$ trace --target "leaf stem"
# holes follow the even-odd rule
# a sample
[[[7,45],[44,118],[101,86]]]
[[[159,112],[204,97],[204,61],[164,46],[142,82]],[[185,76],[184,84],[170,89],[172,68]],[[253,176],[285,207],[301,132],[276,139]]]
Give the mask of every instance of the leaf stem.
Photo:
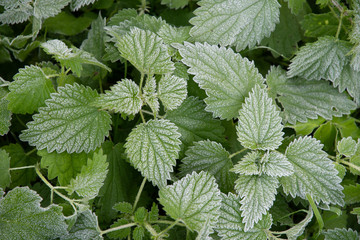
[[[319,230],[315,237],[316,240],[317,238],[320,234],[324,226],[324,223],[320,213],[314,201],[310,195],[311,194],[307,193],[306,196],[314,213],[316,218],[319,225]]]
[[[270,47],[266,46],[257,46],[252,49],[266,49],[271,51],[275,53],[284,58],[284,60],[289,61],[287,60],[291,60],[285,56],[274,49]]]
[[[138,191],[135,201],[133,205],[132,213],[134,213],[135,210],[139,200],[144,187],[147,180],[147,179],[145,176]]]
[[[340,163],[342,163],[348,166],[357,170],[358,171],[360,171],[360,167],[350,162],[342,160],[340,160]]]
[[[337,30],[336,35],[335,34],[336,39],[339,39],[339,35],[341,31],[342,23],[343,15],[343,11],[341,11],[340,16],[339,22]]]
[[[35,168],[35,165],[30,165],[32,166],[26,166],[20,167],[12,168],[8,169],[11,171],[16,170],[21,170],[26,169]]]
[[[152,221],[149,223],[162,224],[166,224],[170,225],[174,223],[174,221],[162,220],[155,220],[157,221]],[[186,227],[186,225],[179,222],[178,221],[175,225],[181,226],[182,227]]]
[[[126,80],[127,76],[127,72],[128,64],[126,59],[124,65],[125,65],[124,68],[125,68],[124,71],[124,77]]]
[[[240,150],[230,155],[229,154],[229,158],[232,158],[241,153],[249,149],[246,148],[244,148]]]
[[[158,233],[156,231],[149,223],[145,222],[144,221],[144,225],[146,229],[150,232],[152,236],[158,236]]]
[[[135,223],[130,223],[128,224],[127,224],[119,226],[105,230],[100,232],[100,236],[104,235],[105,234],[119,230],[126,228],[132,227],[138,225]]]
[[[28,152],[24,154],[27,156],[28,156],[35,152],[36,151],[38,150],[35,148],[33,149]]]
[[[145,123],[146,123],[143,113],[143,110],[139,110],[141,111],[139,112],[142,119],[142,122]]]
[[[158,234],[157,236],[161,237],[162,235],[166,233],[172,228],[176,225],[177,225],[177,223],[181,220],[179,219],[178,219],[170,225],[165,229]]]

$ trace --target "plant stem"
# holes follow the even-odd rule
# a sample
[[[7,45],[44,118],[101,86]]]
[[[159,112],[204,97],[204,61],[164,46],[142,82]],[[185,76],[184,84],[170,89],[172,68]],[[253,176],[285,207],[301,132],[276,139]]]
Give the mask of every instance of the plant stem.
[[[319,225],[319,230],[315,237],[316,240],[317,238],[320,234],[324,226],[324,223],[320,213],[315,203],[310,195],[310,194],[307,193],[306,196],[309,202],[314,213],[316,218]]]
[[[124,72],[124,77],[126,80],[127,76],[127,69],[128,67],[127,60],[125,60],[124,66],[125,64],[124,69],[125,67]]]
[[[139,112],[142,119],[142,122],[145,123],[146,123],[143,113],[143,110],[139,110],[141,111]]]
[[[102,83],[102,79],[103,78],[99,77],[99,83],[100,93],[104,93]]]
[[[161,236],[166,233],[172,228],[176,225],[177,225],[177,223],[181,220],[178,219],[170,225],[165,229],[158,234],[158,236]]]
[[[140,81],[139,86],[139,91],[141,94],[142,90],[142,87],[144,79],[144,73],[141,73]]]
[[[340,163],[342,163],[348,166],[357,170],[358,171],[360,171],[360,167],[352,163],[347,161],[341,160]]]
[[[135,210],[139,200],[144,187],[147,180],[147,179],[145,176],[138,191],[133,207],[132,213],[134,213]]]
[[[267,46],[257,46],[252,49],[266,49],[271,51],[275,53],[284,58],[284,60],[289,61],[287,60],[291,60],[285,56],[272,48]]]
[[[243,149],[238,151],[230,155],[229,154],[229,158],[232,158],[241,153],[247,150],[247,148],[245,148]]]
[[[32,168],[35,168],[35,165],[30,165],[32,166],[26,166],[13,168],[8,169],[11,171],[16,170],[20,170]]]
[[[132,227],[138,225],[135,223],[130,223],[128,224],[127,224],[119,226],[105,230],[100,232],[100,236],[104,235],[105,234],[119,230],[126,228]]]
[[[149,223],[162,224],[166,224],[170,225],[174,223],[174,221],[162,220],[158,220],[156,221],[152,221]],[[186,225],[179,222],[178,222],[175,224],[182,227],[186,227]]]
[[[339,37],[339,35],[341,31],[342,21],[343,15],[343,11],[341,11],[339,22],[337,30],[335,37],[337,40]]]
[[[38,150],[35,148],[33,149],[28,152],[24,154],[27,156],[28,156],[35,152],[36,151]]]
[[[156,231],[149,223],[145,222],[144,221],[144,225],[146,229],[150,232],[152,236],[158,236],[158,233]]]

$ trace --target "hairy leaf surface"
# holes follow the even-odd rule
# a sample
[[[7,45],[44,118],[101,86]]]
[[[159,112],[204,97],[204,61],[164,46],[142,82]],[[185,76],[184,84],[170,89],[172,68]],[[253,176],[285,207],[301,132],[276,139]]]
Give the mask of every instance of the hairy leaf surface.
[[[97,0],[71,0],[71,2],[70,7],[72,11],[76,11],[80,9],[82,7],[93,3]]]
[[[8,153],[3,149],[0,149],[0,188],[4,189],[9,186],[10,186],[11,179],[10,170],[10,157]]]
[[[336,228],[334,229],[330,229],[323,233],[325,236],[325,240],[358,240],[359,238],[359,233],[351,229],[340,228]]]
[[[348,138],[344,138],[339,141],[337,145],[337,149],[339,152],[339,153],[348,157],[350,157],[355,154],[357,146],[357,142],[350,137],[346,137]]]
[[[52,17],[60,13],[61,9],[68,5],[71,0],[36,0],[34,3],[34,16],[40,19],[43,19],[47,18]]]
[[[185,79],[172,75],[165,75],[159,80],[158,93],[159,99],[161,100],[166,109],[171,110],[175,109],[180,106],[182,102],[183,102],[187,95],[187,83]]]
[[[352,96],[357,104],[360,105],[360,72],[355,70],[348,64],[343,67],[343,68],[341,73],[339,77],[334,80],[334,86],[339,88],[339,91],[342,92],[346,89],[350,96]]]
[[[7,134],[10,129],[11,124],[10,120],[11,121],[12,114],[10,110],[8,110],[8,107],[9,101],[5,99],[5,97],[7,93],[7,91],[2,88],[0,88],[0,136]]]
[[[96,215],[89,210],[86,210],[82,212],[77,214],[75,223],[69,231],[69,234],[65,237],[61,239],[70,240],[86,240],[90,239],[95,240],[100,240],[104,238],[100,236],[100,230],[98,226],[98,220]]]

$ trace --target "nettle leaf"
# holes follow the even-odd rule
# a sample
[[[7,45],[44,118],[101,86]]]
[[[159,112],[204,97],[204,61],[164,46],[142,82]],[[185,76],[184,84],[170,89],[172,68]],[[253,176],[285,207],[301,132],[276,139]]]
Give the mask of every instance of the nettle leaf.
[[[219,216],[219,212],[221,204],[220,192],[214,178],[211,174],[204,172],[197,173],[193,172],[190,176],[190,174],[173,184],[160,189],[159,194],[159,202],[163,205],[166,212],[169,215],[174,219],[179,220],[185,224],[190,230],[194,230],[200,232],[205,222],[208,220],[209,228],[215,228],[217,220]]]
[[[129,115],[138,113],[141,108],[143,103],[140,94],[139,86],[131,80],[127,79],[123,79],[123,80],[112,86],[110,92],[109,90],[105,91],[105,94],[101,94],[94,102],[94,105],[101,109],[104,109],[112,111],[121,113],[125,113]]]
[[[320,37],[317,42],[307,44],[299,50],[295,57],[291,61],[287,75],[291,77],[297,76],[302,77],[308,80],[317,80],[324,79],[333,81],[338,78],[344,66],[348,63],[348,59],[346,55],[351,49],[351,45],[347,41],[343,41],[339,40],[334,37],[325,36],[327,37]]]
[[[30,4],[31,0],[25,0],[17,1],[19,0],[15,1],[1,1],[0,4],[2,6],[4,6],[4,12],[0,14],[0,21],[4,24],[14,24],[21,23],[28,20],[29,18],[32,14],[33,8]]]
[[[220,212],[220,216],[217,225],[216,230],[221,239],[226,240],[236,240],[240,239],[247,240],[267,240],[267,230],[269,230],[272,224],[272,218],[270,214],[265,215],[259,222],[255,224],[253,228],[252,228],[245,232],[245,225],[243,222],[242,211],[240,210],[241,206],[240,202],[242,197],[230,193],[227,195],[221,193],[222,201]]]
[[[213,118],[211,113],[205,111],[205,105],[202,101],[197,98],[190,96],[176,109],[171,111],[167,111],[166,115],[166,119],[170,120],[173,123],[178,127],[178,131],[181,135],[180,139],[182,143],[182,149],[185,149],[189,146],[194,142],[208,139],[211,141],[223,142],[223,137],[224,129],[219,120]]]
[[[308,118],[315,119],[320,116],[330,121],[334,115],[339,117],[345,114],[350,114],[350,111],[356,109],[356,105],[353,101],[349,100],[347,95],[343,93],[340,93],[326,82],[324,81],[309,81],[302,79],[287,79],[285,72],[281,69],[272,67],[270,71],[266,77],[268,86],[274,93],[279,95],[277,98],[283,107],[284,108],[283,119],[294,125],[297,121],[306,122]]]
[[[173,110],[180,106],[186,97],[187,95],[187,82],[185,79],[177,77],[173,75],[165,75],[160,79],[158,89],[158,96],[159,98],[162,102],[166,109],[171,110]]]
[[[345,196],[344,200],[346,204],[350,204],[359,203],[360,201],[360,184],[355,183],[357,184],[355,185],[345,185],[344,188],[343,192],[345,195]]]
[[[177,128],[174,124],[167,120],[151,120],[146,123],[142,123],[138,125],[132,131],[129,135],[125,144],[126,152],[135,168],[141,172],[143,176],[149,179],[153,184],[158,186],[161,188],[166,186],[166,181],[170,179],[170,172],[172,172],[176,162],[180,148],[180,141],[179,139],[180,135],[177,130]]]
[[[62,9],[69,4],[71,0],[36,0],[34,3],[34,13],[33,13],[36,18],[43,19],[55,16],[56,15],[61,12],[61,8]]]
[[[143,88],[143,96],[146,103],[151,109],[153,112],[153,113],[157,114],[157,111],[158,113],[160,107],[157,94],[156,91],[156,81],[154,77],[150,77],[152,78],[147,79],[145,86]]]
[[[80,196],[89,199],[95,198],[98,194],[99,191],[103,184],[106,177],[108,171],[108,167],[107,156],[103,154],[102,148],[98,153],[94,153],[93,157],[88,159],[86,165],[82,167],[81,172],[77,175],[75,179],[71,179],[70,183],[67,189],[68,193],[71,194],[75,192]]]
[[[339,24],[338,20],[334,15],[332,12],[327,12],[329,13],[317,14],[312,13],[304,15],[304,19],[301,23],[303,29],[305,30],[304,35],[307,37],[321,37],[325,35],[332,36],[336,35],[338,24]]]
[[[62,213],[62,207],[53,204],[46,208],[43,208],[39,205],[42,199],[35,191],[31,190],[27,187],[16,187],[7,193],[5,197],[0,199],[0,239],[57,239],[67,234],[67,224],[65,223],[65,219]]]
[[[86,210],[76,215],[76,220],[74,224],[69,231],[69,234],[61,239],[68,240],[86,240],[90,239],[95,240],[100,240],[104,238],[100,236],[100,230],[98,226],[98,220],[96,215],[89,210]]]
[[[242,197],[240,210],[243,211],[241,215],[243,218],[242,222],[245,224],[244,231],[247,231],[254,227],[254,224],[259,222],[267,212],[273,204],[279,183],[278,178],[269,176],[262,174],[264,175],[254,175],[250,176],[244,175],[240,175],[238,179],[235,182],[235,189],[241,198]]]
[[[304,3],[307,1],[305,0],[286,0],[284,1],[288,2],[288,6],[291,10],[292,13],[297,14],[304,8]]]
[[[213,46],[206,43],[202,44],[198,43],[192,44],[185,42],[185,45],[173,44],[179,51],[181,56],[183,57],[182,62],[191,68],[187,72],[196,76],[193,79],[201,88],[205,90],[208,97],[204,100],[207,105],[206,110],[212,112],[214,116],[229,120],[236,117],[246,97],[252,88],[257,84],[261,84],[264,80],[252,62],[245,58],[243,58],[238,54],[234,53],[232,49],[227,49],[223,47]]]
[[[325,240],[358,240],[359,238],[359,233],[351,229],[340,228],[336,228],[334,229],[330,229],[323,233],[325,236]]]
[[[196,16],[189,21],[194,26],[189,33],[194,37],[196,41],[205,42],[212,44],[219,44],[223,46],[233,45],[239,51],[247,47],[251,48],[261,41],[265,36],[269,36],[274,29],[276,24],[279,20],[279,12],[280,4],[275,0],[256,0],[252,1],[240,0],[233,1],[229,0],[213,1],[215,0],[203,0],[198,3],[201,6],[193,12]]]
[[[58,87],[58,93],[51,94],[51,99],[46,100],[46,107],[40,108],[38,114],[33,115],[33,120],[27,124],[28,129],[24,130],[20,137],[23,141],[28,141],[31,146],[36,146],[38,150],[47,149],[48,152],[56,151],[60,153],[65,151],[69,153],[85,151],[87,153],[97,148],[103,142],[105,137],[109,134],[111,120],[111,116],[106,112],[100,111],[95,107],[90,105],[98,95],[96,91],[84,86],[76,84],[72,85],[67,84],[65,87]]]
[[[239,112],[238,123],[237,127],[236,127],[238,139],[244,147],[252,149],[273,150],[279,147],[283,139],[283,133],[282,131],[283,127],[281,123],[282,119],[279,115],[280,113],[277,109],[271,98],[269,98],[267,92],[258,85],[256,85],[253,89],[248,98],[245,99],[245,102]]]
[[[306,217],[300,222],[296,224],[296,225],[285,231],[286,235],[289,240],[295,240],[301,235],[302,235],[305,230],[305,228],[311,221],[313,217],[313,213],[312,209],[308,209],[310,210],[306,211],[307,213]]]
[[[38,110],[38,108],[45,105],[45,100],[50,97],[50,93],[55,92],[51,79],[46,76],[42,69],[36,66],[32,65],[21,69],[20,68],[18,73],[14,76],[14,81],[10,83],[9,88],[10,91],[6,98],[9,102],[7,107],[14,113],[26,114],[27,113],[31,114]]]
[[[10,157],[8,153],[3,149],[0,149],[0,188],[4,189],[9,186],[10,186],[11,181],[10,168]]]
[[[180,27],[175,27],[168,24],[164,24],[159,30],[157,33],[163,40],[166,44],[178,43],[182,43],[190,38],[190,34],[189,33],[191,28],[190,26]]]
[[[10,110],[8,110],[8,107],[9,101],[5,99],[5,97],[7,93],[7,91],[2,88],[0,88],[0,136],[2,136],[8,133],[9,130],[11,125],[11,120],[12,114]]]
[[[261,173],[261,167],[260,163],[262,158],[262,155],[260,151],[252,151],[245,155],[230,171],[234,172],[238,174],[249,175],[260,175]]]
[[[339,141],[337,145],[337,150],[340,152],[338,153],[346,156],[346,157],[350,157],[355,154],[357,146],[357,142],[350,137],[346,137],[348,138],[344,138]]]
[[[82,7],[93,3],[97,0],[71,0],[71,2],[70,7],[72,11],[76,11],[80,9]]]
[[[232,168],[233,164],[229,156],[230,155],[219,143],[207,140],[197,142],[191,147],[186,151],[186,157],[182,159],[182,164],[180,168],[181,176],[192,173],[194,171],[198,172],[203,171],[209,172],[215,177],[220,189],[225,192],[233,191],[234,183],[236,179],[236,175],[228,170]]]
[[[265,153],[261,160],[262,166],[261,168],[262,172],[270,176],[275,177],[289,176],[289,175],[293,174],[294,170],[294,169],[291,163],[290,163],[285,155],[279,152],[273,151]]]
[[[117,41],[115,45],[120,52],[122,57],[126,59],[136,67],[140,72],[148,74],[160,74],[171,73],[174,69],[174,64],[171,60],[168,51],[167,46],[163,42],[163,40],[154,33],[150,31],[140,29],[134,26],[129,33],[123,36],[116,36]]]
[[[294,168],[294,174],[281,178],[280,181],[286,194],[291,194],[292,198],[298,196],[306,200],[306,194],[310,194],[314,201],[318,203],[322,201],[326,204],[335,204],[344,205],[344,195],[342,192],[343,187],[340,185],[341,180],[337,175],[338,173],[334,166],[333,162],[327,158],[327,153],[322,150],[323,145],[317,140],[308,136],[306,137],[301,137],[290,143],[286,150],[285,155],[292,164]]]
[[[343,92],[346,88],[349,95],[353,97],[355,102],[359,105],[360,103],[360,72],[356,71],[348,64],[346,65],[345,65],[340,75],[337,79],[334,80],[334,87],[338,87],[340,92]]]
[[[176,9],[183,8],[188,5],[188,4],[190,0],[161,0],[161,4],[165,4],[171,9]]]

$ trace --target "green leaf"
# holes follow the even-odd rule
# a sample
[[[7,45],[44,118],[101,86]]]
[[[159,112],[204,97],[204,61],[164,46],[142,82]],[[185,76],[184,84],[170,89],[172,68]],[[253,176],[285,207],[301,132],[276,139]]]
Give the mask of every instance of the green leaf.
[[[304,2],[305,4],[306,0],[286,0],[284,1],[288,2],[288,6],[291,10],[292,13],[297,14],[302,10],[304,9]]]
[[[188,4],[190,0],[161,0],[161,4],[167,5],[170,9],[176,9],[183,8],[188,5]]]
[[[9,130],[11,125],[11,120],[12,114],[10,110],[8,110],[8,107],[9,101],[2,97],[0,93],[0,135],[2,136],[8,133]],[[1,88],[0,91],[1,93]]]
[[[131,228],[124,228],[126,229],[122,229],[112,232],[111,232],[106,235],[112,239],[125,239],[131,232]],[[121,226],[129,223],[128,220],[124,219],[118,219],[117,221],[113,223],[110,227],[112,228]]]
[[[33,15],[37,18],[42,19],[48,18],[56,15],[61,12],[61,9],[68,5],[71,0],[36,0],[34,3],[34,11]]]
[[[4,12],[0,14],[0,21],[4,24],[14,24],[21,23],[28,20],[29,18],[33,13],[33,8],[30,4],[31,0],[16,0],[14,1],[2,1],[1,0],[0,5],[4,6]]]
[[[184,102],[176,109],[171,111],[167,111],[166,115],[166,119],[170,120],[173,123],[178,127],[178,131],[181,135],[180,139],[182,143],[182,150],[187,149],[187,147],[193,144],[193,142],[204,140],[208,140],[212,141],[223,142],[223,136],[224,128],[221,126],[221,122],[218,120],[213,118],[211,113],[205,111],[205,105],[202,101],[197,98],[191,96],[184,100]]]
[[[355,154],[357,145],[356,141],[351,138],[352,137],[346,137],[348,138],[344,138],[339,141],[337,145],[337,149],[339,152],[339,154],[341,154],[347,157],[350,157]]]
[[[243,217],[242,222],[245,224],[244,231],[248,231],[253,228],[255,224],[259,222],[267,212],[273,204],[277,190],[276,190],[279,185],[279,182],[277,178],[265,175],[251,175],[253,176],[240,175],[238,179],[235,182],[235,189],[241,198],[241,205],[240,209],[242,212],[241,216]]]
[[[273,151],[265,153],[261,160],[262,164],[261,168],[262,172],[270,176],[275,177],[289,176],[289,175],[293,174],[294,170],[292,165],[288,160],[285,155],[279,152]]]
[[[37,152],[38,155],[41,156],[41,168],[48,168],[48,179],[52,180],[57,177],[59,182],[61,186],[65,186],[69,184],[71,179],[76,177],[76,176],[81,170],[84,164],[85,165],[90,154],[82,153],[74,153],[70,154],[66,152],[59,153],[55,152],[49,153],[45,150],[42,150]]]
[[[221,203],[220,192],[214,178],[211,174],[204,172],[197,173],[193,172],[190,176],[190,174],[173,184],[160,189],[159,194],[159,202],[163,205],[166,212],[169,215],[174,219],[179,220],[185,224],[190,230],[199,232],[202,228],[207,219],[209,219],[209,227],[214,228],[218,219]]]
[[[261,173],[261,165],[260,163],[262,159],[262,155],[260,151],[252,151],[245,155],[230,171],[234,172],[238,174],[247,175],[260,175]]]
[[[160,107],[157,94],[156,91],[156,80],[154,77],[150,77],[152,78],[147,79],[145,86],[143,88],[143,95],[144,99],[147,104],[151,109],[155,115],[158,113]]]
[[[351,50],[350,45],[347,41],[343,41],[339,40],[334,37],[320,37],[316,42],[307,44],[298,51],[296,55],[291,61],[287,75],[291,77],[297,76],[302,77],[308,80],[318,80],[322,79],[334,81],[335,79],[339,77],[342,70],[344,66],[348,63],[348,59],[345,55]]]
[[[182,43],[185,41],[189,40],[190,36],[189,32],[191,28],[189,26],[183,27],[174,27],[168,24],[164,24],[159,30],[157,33],[163,40],[166,44],[178,43]]]
[[[94,105],[101,109],[104,109],[116,112],[128,114],[128,115],[135,114],[139,112],[141,108],[143,103],[140,94],[139,87],[136,83],[131,80],[127,79],[123,79],[123,80],[112,86],[110,92],[109,90],[105,91],[105,94],[101,94],[94,102]]]
[[[90,239],[95,240],[100,240],[104,238],[100,236],[100,230],[98,226],[98,220],[96,215],[89,210],[86,210],[82,212],[77,214],[75,223],[69,231],[69,234],[65,237],[60,239],[71,240],[86,240]]]
[[[301,23],[303,29],[305,30],[304,35],[307,37],[321,37],[326,35],[330,36],[334,36],[336,34],[339,22],[337,21],[339,21],[334,15],[331,11],[327,13],[319,14],[310,13],[305,15],[303,20]]]
[[[10,186],[11,181],[10,168],[10,157],[8,153],[3,149],[0,149],[0,188],[5,189],[5,188]]]
[[[180,148],[180,141],[179,139],[180,135],[177,131],[177,127],[174,124],[167,120],[151,120],[146,123],[142,123],[132,130],[127,139],[127,141],[124,146],[131,163],[141,172],[143,176],[150,180],[153,184],[158,186],[161,188],[166,186],[166,181],[170,179],[170,172],[172,172],[176,162]]]
[[[359,39],[359,43],[352,49],[350,53],[352,54],[352,56],[350,64],[353,70],[357,71],[358,73],[360,70],[360,66],[359,68],[360,62],[360,41]]]
[[[75,179],[71,179],[70,183],[67,189],[66,189],[70,195],[75,191],[78,195],[87,199],[91,199],[96,197],[105,180],[108,170],[108,162],[106,161],[107,157],[103,153],[101,148],[98,153],[94,153],[92,159],[88,158],[86,166],[83,166],[80,173],[76,177]]]
[[[97,148],[103,142],[105,137],[109,134],[111,120],[109,113],[100,111],[95,107],[90,105],[98,95],[96,91],[82,85],[74,84],[58,88],[58,93],[51,94],[51,99],[46,100],[46,107],[39,108],[39,113],[33,116],[34,121],[27,123],[28,129],[24,130],[20,137],[24,141],[28,141],[31,146],[36,146],[38,150],[47,149],[48,153],[55,150],[59,153],[66,151],[69,153],[85,151],[87,153]]]
[[[39,207],[42,199],[35,191],[31,190],[27,187],[16,187],[7,193],[7,194],[4,198],[0,198],[0,239],[27,239],[31,240],[42,239],[56,239],[64,236],[67,232],[67,224],[65,223],[65,219],[62,213],[62,208],[53,204],[46,208]]]
[[[314,119],[309,119],[304,123],[298,122],[294,125],[288,125],[285,127],[290,127],[294,129],[295,130],[297,135],[308,135],[310,134],[323,123],[325,122],[325,119],[324,119],[320,117],[319,118],[312,120]]]
[[[350,157],[350,162],[355,165],[358,166],[360,166],[360,140],[358,139],[355,153],[354,155]],[[358,175],[360,175],[360,171],[357,170],[351,167],[350,168],[351,173]]]
[[[45,100],[50,97],[50,93],[55,92],[55,90],[51,80],[45,74],[42,69],[36,66],[32,65],[21,69],[20,68],[18,73],[14,76],[14,81],[10,83],[9,88],[10,91],[6,98],[9,102],[8,107],[13,113],[17,113],[24,114],[29,113],[31,114],[38,110],[38,108],[45,105]]]
[[[337,175],[337,171],[334,167],[334,165],[331,160],[327,158],[328,154],[322,150],[323,145],[314,138],[308,136],[306,137],[301,137],[295,140],[287,147],[285,155],[292,164],[294,168],[294,174],[281,178],[280,181],[286,194],[291,194],[292,198],[298,196],[306,200],[306,194],[310,194],[314,201],[318,203],[321,201],[328,205],[330,203],[342,205],[344,204],[342,189],[344,188],[340,184],[341,180]]]
[[[138,226],[134,229],[133,234],[133,239],[136,240],[142,240],[145,236],[145,231],[144,227],[140,226]]]
[[[71,2],[70,7],[72,11],[76,11],[80,9],[82,7],[93,3],[97,0],[71,0]]]
[[[173,75],[165,75],[160,79],[158,89],[158,96],[167,110],[173,110],[180,106],[186,97],[187,95],[187,83],[185,79],[177,77]]]
[[[120,25],[120,23],[130,19],[135,18],[138,16],[136,9],[130,8],[126,9],[122,9],[120,10],[110,18],[107,24],[108,26],[119,25]]]
[[[314,132],[313,137],[320,141],[324,146],[323,147],[324,150],[330,152],[334,152],[335,150],[335,144],[338,132],[335,126],[332,122],[327,122],[323,124]]]
[[[212,44],[219,44],[223,46],[232,45],[236,46],[237,52],[247,47],[251,48],[261,41],[264,37],[269,36],[274,29],[276,24],[279,20],[279,12],[280,4],[275,0],[266,0],[240,1],[234,2],[230,0],[223,0],[219,1],[209,0],[201,0],[199,3],[200,7],[193,12],[196,16],[189,21],[194,26],[189,33],[194,37],[196,41],[205,42]]]
[[[353,185],[345,185],[344,188],[343,192],[345,195],[345,199],[344,197],[345,204],[349,205],[350,204],[359,203],[360,201],[360,184],[355,183],[357,184]]]
[[[333,229],[330,229],[323,233],[325,236],[325,240],[358,240],[359,238],[359,233],[351,229],[349,229],[341,228],[343,229],[337,228]]]
[[[129,33],[123,36],[116,36],[117,41],[115,45],[120,52],[122,57],[126,59],[136,67],[140,72],[148,74],[163,74],[172,72],[174,69],[174,65],[170,58],[167,47],[163,42],[163,40],[154,33],[147,30],[146,31],[135,27],[134,26]]]
[[[268,97],[266,90],[261,88],[259,85],[256,85],[251,92],[239,112],[238,123],[237,127],[236,127],[238,139],[244,147],[252,149],[273,150],[279,147],[283,139],[283,133],[282,131],[283,127],[281,123],[282,119],[279,115],[280,113],[277,109],[272,99]]]
[[[220,189],[224,192],[232,191],[234,186],[234,182],[236,179],[236,175],[228,170],[234,165],[229,157],[229,154],[219,143],[207,140],[197,142],[191,147],[186,151],[186,157],[182,159],[182,164],[180,168],[181,176],[192,173],[194,171],[198,172],[203,171],[209,172],[215,177]]]
[[[181,55],[183,57],[182,62],[191,68],[187,72],[194,75],[194,80],[201,88],[205,90],[208,97],[204,100],[207,105],[206,110],[212,112],[214,116],[229,120],[233,118],[237,117],[239,109],[241,109],[242,104],[250,91],[256,84],[261,84],[264,80],[255,67],[253,62],[241,57],[239,54],[234,53],[232,49],[228,49],[221,47],[198,43],[192,44],[185,42],[185,45],[173,45],[178,48]]]
[[[340,92],[342,92],[346,89],[350,96],[352,96],[357,104],[360,105],[360,72],[356,71],[348,64],[346,65],[345,65],[340,75],[337,79],[334,80],[334,87],[338,87]]]
[[[141,207],[137,209],[134,214],[134,222],[141,224],[143,224],[147,217],[148,212],[147,211],[144,207]]]
[[[236,240],[240,239],[245,240],[267,240],[267,232],[270,228],[272,224],[272,220],[271,215],[267,214],[256,224],[255,224],[253,228],[248,231],[244,231],[245,225],[243,222],[242,211],[240,210],[241,206],[240,202],[241,198],[231,193],[227,194],[229,195],[221,194],[222,200],[219,219],[216,230],[221,239],[226,240]]]
[[[279,95],[277,98],[283,107],[284,109],[283,117],[285,121],[294,124],[298,121],[302,122],[306,122],[308,118],[315,119],[320,116],[328,120],[331,120],[333,116],[341,116],[345,114],[349,114],[351,110],[356,109],[356,104],[350,100],[346,94],[340,93],[326,82],[324,81],[309,81],[302,79],[287,79],[284,71],[279,68],[271,68],[271,69],[267,76],[267,84],[272,91]]]
[[[113,206],[113,210],[114,209],[120,212],[125,213],[131,214],[132,212],[133,207],[132,204],[131,204],[127,202],[120,202],[118,203]]]
[[[296,224],[296,225],[285,231],[286,235],[289,240],[294,240],[298,239],[299,236],[302,235],[305,230],[305,227],[309,224],[313,217],[313,212],[310,208],[307,212],[306,210],[307,214],[306,217],[300,222]]]

